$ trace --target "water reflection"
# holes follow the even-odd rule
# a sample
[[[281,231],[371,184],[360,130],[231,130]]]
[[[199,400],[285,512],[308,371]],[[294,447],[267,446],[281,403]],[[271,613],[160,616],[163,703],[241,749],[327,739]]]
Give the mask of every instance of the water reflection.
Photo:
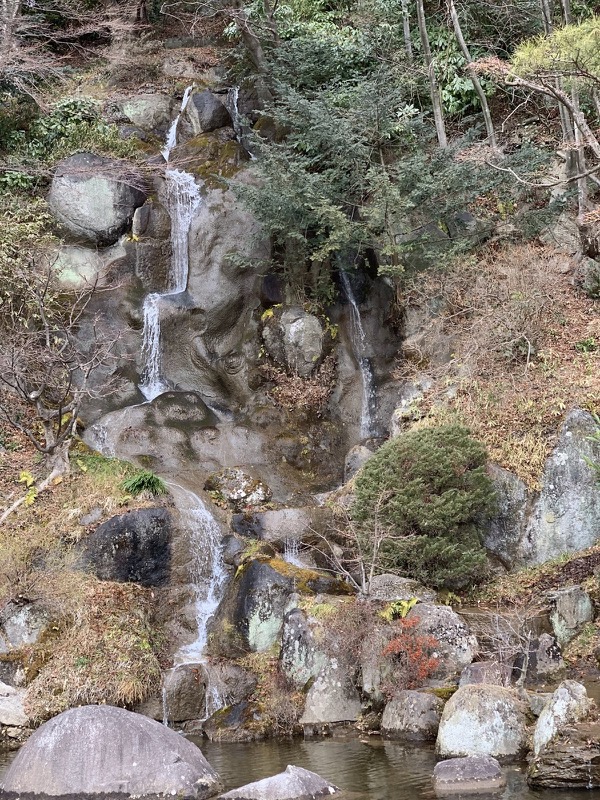
[[[384,742],[375,737],[362,740],[315,740],[273,741],[239,744],[219,744],[196,739],[209,762],[220,773],[227,790],[283,771],[288,764],[294,764],[316,772],[345,790],[343,800],[434,800],[431,784],[431,777],[436,760],[432,748],[423,746],[407,746],[392,742]],[[527,788],[522,768],[506,767],[507,787],[501,794],[477,795],[477,800],[571,800],[600,800],[600,790],[585,792],[533,792]],[[16,754],[0,752],[0,783],[4,772]],[[458,794],[453,800],[462,800]]]

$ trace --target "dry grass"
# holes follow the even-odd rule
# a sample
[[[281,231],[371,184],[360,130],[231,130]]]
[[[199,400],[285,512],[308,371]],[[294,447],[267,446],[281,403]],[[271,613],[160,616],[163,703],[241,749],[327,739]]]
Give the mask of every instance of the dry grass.
[[[157,653],[161,641],[152,626],[153,593],[137,585],[99,581],[90,576],[81,576],[79,601],[71,610],[69,621],[59,626],[56,638],[51,638],[34,649],[29,658],[29,679],[33,678],[27,690],[27,709],[34,720],[41,721],[76,705],[105,703],[122,706],[130,706],[141,701],[159,688],[161,671]]]
[[[272,385],[268,390],[268,394],[277,405],[290,412],[300,414],[309,418],[313,417],[320,418],[325,413],[330,396],[335,384],[336,372],[336,361],[334,353],[326,357],[313,376],[304,378],[296,374],[291,374],[279,366],[273,363],[264,364],[260,368],[261,375]]]
[[[596,304],[572,287],[569,260],[549,249],[528,244],[488,250],[478,261],[468,260],[451,264],[446,271],[424,277],[409,290],[405,303],[418,303],[433,296],[443,299],[443,332],[453,337],[453,359],[441,368],[429,368],[426,359],[402,363],[395,375],[402,380],[426,373],[435,380],[421,407],[422,424],[437,424],[455,419],[467,425],[487,446],[491,459],[520,476],[530,487],[537,488],[544,462],[552,447],[565,412],[576,405],[594,411],[600,408],[600,321]]]

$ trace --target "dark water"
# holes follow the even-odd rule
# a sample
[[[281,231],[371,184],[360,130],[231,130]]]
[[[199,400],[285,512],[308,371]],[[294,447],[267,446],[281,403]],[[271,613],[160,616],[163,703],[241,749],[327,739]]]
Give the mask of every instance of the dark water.
[[[430,782],[436,759],[431,748],[415,747],[370,738],[365,740],[335,741],[336,740],[277,742],[273,741],[243,744],[220,744],[197,740],[209,762],[220,773],[227,790],[280,772],[290,763],[318,773],[344,790],[344,796],[350,800],[434,800]],[[504,792],[487,796],[492,800],[600,800],[600,790],[576,792],[532,792],[526,785],[523,772],[519,767],[505,767],[508,783]],[[0,782],[3,773],[16,753],[0,753]],[[478,800],[485,796],[478,794]]]

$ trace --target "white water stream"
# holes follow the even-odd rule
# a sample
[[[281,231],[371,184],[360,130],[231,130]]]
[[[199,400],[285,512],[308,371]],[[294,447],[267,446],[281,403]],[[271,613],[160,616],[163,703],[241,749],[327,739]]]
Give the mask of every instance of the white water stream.
[[[345,271],[341,270],[340,274],[344,290],[351,308],[351,338],[353,350],[360,370],[363,389],[362,396],[360,424],[360,435],[363,440],[375,435],[376,392],[371,359],[368,354],[368,345],[358,304],[352,288],[350,279]]]
[[[167,169],[165,173],[166,193],[166,205],[171,221],[171,237],[172,253],[166,291],[162,293],[152,293],[146,296],[143,307],[143,335],[142,356],[144,365],[139,388],[146,400],[150,401],[170,388],[163,372],[161,345],[161,305],[166,298],[171,298],[186,291],[189,271],[189,232],[194,213],[201,201],[199,188],[191,174],[176,169]],[[185,91],[180,110],[168,131],[165,146],[161,151],[167,162],[176,141],[178,123],[190,97],[192,87],[188,87]]]

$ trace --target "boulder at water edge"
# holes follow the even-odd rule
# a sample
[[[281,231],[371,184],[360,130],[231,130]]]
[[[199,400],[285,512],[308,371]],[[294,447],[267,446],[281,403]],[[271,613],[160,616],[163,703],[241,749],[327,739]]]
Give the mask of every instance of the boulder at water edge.
[[[502,773],[498,761],[492,757],[483,755],[478,755],[462,758],[456,758],[440,762],[434,768],[433,782],[436,795],[441,796],[452,794],[480,793],[502,789],[506,784],[506,778]]]
[[[148,718],[123,709],[109,706],[85,706],[66,711],[42,725],[23,746],[5,776],[1,789],[12,794],[31,794],[44,796],[75,795],[117,795],[143,797],[175,795],[202,800],[217,794],[221,787],[219,777],[196,746],[173,731]]]
[[[441,718],[436,745],[437,754],[446,758],[457,756],[484,755],[507,758],[519,757],[525,751],[526,737],[526,706],[514,690],[495,685],[478,685],[470,684],[459,688],[446,704]]]
[[[220,800],[310,800],[331,795],[338,792],[338,788],[314,773],[299,767],[288,765],[285,771],[269,778],[254,782],[233,790],[222,795]]]
[[[432,694],[410,690],[405,690],[400,692],[386,705],[381,722],[381,730],[384,737],[389,738],[398,738],[418,740],[434,740],[437,734],[444,703],[441,699]]]

